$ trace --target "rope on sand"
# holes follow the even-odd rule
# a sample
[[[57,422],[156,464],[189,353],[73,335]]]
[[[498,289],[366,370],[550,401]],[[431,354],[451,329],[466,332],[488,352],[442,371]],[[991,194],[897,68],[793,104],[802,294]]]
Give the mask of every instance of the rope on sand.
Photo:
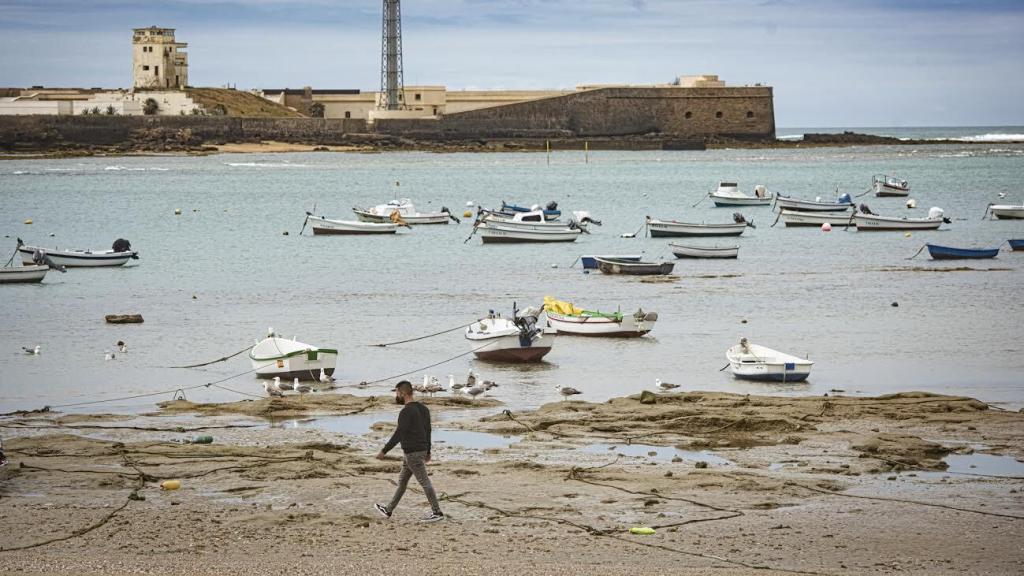
[[[890,498],[860,495],[837,492],[793,482],[787,482],[784,484],[828,495],[851,498],[891,502],[939,508],[962,512],[1019,520],[1024,520],[1024,516],[1012,515],[951,506],[942,504],[895,498]]]

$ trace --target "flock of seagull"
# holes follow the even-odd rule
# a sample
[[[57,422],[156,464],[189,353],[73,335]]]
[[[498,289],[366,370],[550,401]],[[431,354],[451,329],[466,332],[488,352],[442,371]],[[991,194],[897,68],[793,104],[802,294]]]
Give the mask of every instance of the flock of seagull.
[[[37,356],[41,354],[41,345],[36,345],[32,347],[22,347],[22,349],[25,354]],[[129,350],[127,344],[119,339],[115,345],[119,353],[125,353]],[[116,356],[115,353],[110,350],[106,350],[104,353],[104,360],[109,361],[114,360]]]

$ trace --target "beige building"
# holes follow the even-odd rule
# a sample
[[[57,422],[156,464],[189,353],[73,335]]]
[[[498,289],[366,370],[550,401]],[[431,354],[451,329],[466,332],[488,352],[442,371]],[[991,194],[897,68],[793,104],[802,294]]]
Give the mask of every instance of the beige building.
[[[188,84],[188,72],[187,53],[179,51],[187,47],[186,43],[176,42],[173,29],[155,27],[133,29],[133,88],[138,89],[185,88]]]

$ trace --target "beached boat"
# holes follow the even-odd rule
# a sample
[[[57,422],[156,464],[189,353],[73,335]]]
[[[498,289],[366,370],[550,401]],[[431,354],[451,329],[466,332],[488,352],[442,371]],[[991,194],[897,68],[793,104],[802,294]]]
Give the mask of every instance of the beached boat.
[[[22,266],[10,266],[0,268],[0,284],[27,283],[37,283],[41,282],[49,270],[49,266],[43,265],[26,265]]]
[[[926,245],[932,259],[939,260],[972,259],[986,259],[995,258],[998,254],[1000,248],[988,249],[967,249],[943,246],[927,243]]]
[[[376,234],[396,234],[399,224],[391,222],[372,222],[335,220],[312,215],[307,213],[306,221],[312,229],[314,235],[353,235]]]
[[[862,211],[856,214],[854,218],[858,231],[894,231],[917,230],[934,230],[939,228],[941,224],[948,221],[943,215],[943,211],[936,207],[930,209],[927,218],[890,217],[869,213],[865,213],[862,205]]]
[[[465,336],[474,354],[478,359],[497,362],[538,362],[550,352],[558,333],[552,329],[546,329],[539,323],[540,310],[532,306],[523,311],[513,310],[513,318],[505,318],[490,312],[487,317],[472,324],[466,329]]]
[[[722,247],[716,246],[703,246],[685,245],[673,243],[669,243],[669,248],[677,258],[727,259],[734,259],[738,257],[739,245]]]
[[[18,251],[21,255],[23,263],[27,265],[36,264],[35,259],[39,258],[36,252],[49,259],[53,266],[80,267],[111,267],[122,266],[132,259],[138,259],[138,252],[131,250],[130,243],[122,238],[115,241],[111,250],[74,250],[54,248],[53,249],[26,245],[18,238]]]
[[[735,377],[742,379],[765,381],[796,382],[806,380],[814,362],[787,354],[762,346],[749,343],[746,338],[742,338],[740,343],[728,349],[726,355],[731,371]]]
[[[609,274],[640,275],[666,275],[672,272],[675,264],[672,262],[662,262],[660,263],[626,260],[611,259],[602,257],[594,257],[598,264],[598,268],[602,273]]]
[[[526,207],[510,204],[502,201],[501,209],[497,212],[501,212],[512,215],[518,212],[531,212],[541,210],[540,205],[534,205],[530,207]],[[556,220],[561,216],[561,212],[558,208],[557,202],[552,201],[545,206],[542,211],[545,220]]]
[[[412,202],[408,199],[399,199],[367,209],[356,207],[352,209],[359,220],[364,222],[391,223],[392,214],[397,212],[402,221],[410,225],[446,224],[450,221],[460,222],[446,207],[442,207],[440,211],[435,213],[424,213],[418,212]]]
[[[988,206],[988,210],[996,219],[1024,219],[1024,204],[1018,205],[1005,205],[991,204]]]
[[[1024,239],[1011,239],[1007,241],[1012,251],[1020,251],[1024,250]]]
[[[637,262],[641,260],[642,256],[640,255],[602,255],[598,256],[590,255],[584,255],[580,257],[580,262],[582,263],[583,269],[598,269],[598,263],[597,258],[603,258],[609,260],[621,260]]]
[[[337,359],[337,349],[322,348],[291,339],[285,339],[276,334],[271,327],[266,338],[257,342],[250,350],[248,354],[256,376],[260,378],[277,377],[284,379],[317,380],[322,369],[328,376],[334,373]]]
[[[688,223],[652,219],[648,216],[646,223],[651,237],[692,237],[715,236],[740,236],[750,224],[746,221],[722,224]]]
[[[780,195],[776,196],[775,203],[778,208],[793,211],[818,212],[843,212],[854,208],[854,203],[849,194],[844,194],[839,196],[836,201],[822,201],[819,199],[812,201],[806,200],[802,200]]]
[[[720,182],[716,191],[709,193],[709,196],[713,199],[715,206],[719,207],[736,206],[755,206],[770,205],[773,198],[773,194],[767,191],[765,186],[761,185],[754,186],[754,195],[749,195],[740,191],[737,184],[733,182]]]
[[[791,227],[810,226],[819,227],[823,224],[827,223],[833,226],[855,226],[854,211],[836,212],[816,212],[794,211],[787,209],[781,209],[780,215],[786,227]]]
[[[561,333],[585,336],[628,337],[643,336],[652,330],[658,318],[657,313],[638,310],[632,314],[625,315],[620,312],[606,313],[581,309],[569,303],[546,296],[544,300],[544,310],[547,316],[549,326]]]
[[[873,176],[872,183],[872,191],[879,197],[895,197],[908,196],[910,191],[910,184],[905,180],[880,174]]]
[[[580,228],[571,224],[563,227],[559,227],[536,229],[522,226],[510,225],[495,221],[478,221],[474,226],[474,232],[480,232],[482,243],[532,243],[555,242],[574,242],[582,232]]]

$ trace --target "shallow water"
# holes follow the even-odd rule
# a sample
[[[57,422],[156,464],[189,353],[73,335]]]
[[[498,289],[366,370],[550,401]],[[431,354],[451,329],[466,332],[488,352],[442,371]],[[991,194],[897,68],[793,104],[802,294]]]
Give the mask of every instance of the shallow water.
[[[423,335],[466,323],[492,309],[510,314],[512,305],[539,304],[548,293],[587,308],[658,311],[660,319],[650,337],[627,340],[560,338],[545,363],[525,367],[482,363],[466,355],[427,371],[445,381],[449,373],[463,379],[469,367],[501,385],[489,393],[517,410],[556,400],[560,384],[579,387],[584,400],[596,401],[653,388],[656,377],[694,389],[776,394],[822,394],[838,388],[855,395],[917,390],[965,394],[1015,407],[1024,406],[1021,279],[1024,253],[1003,252],[993,261],[937,263],[922,255],[907,261],[926,241],[957,246],[994,246],[1024,234],[1024,221],[981,221],[988,202],[1024,202],[1024,146],[1000,145],[684,152],[591,152],[587,165],[581,152],[555,152],[549,167],[543,154],[274,154],[7,161],[0,163],[1,230],[13,252],[16,235],[35,245],[106,249],[117,236],[129,239],[142,258],[130,267],[50,273],[42,285],[0,285],[0,411],[97,400],[194,386],[250,370],[245,355],[195,371],[165,368],[215,359],[249,345],[271,326],[289,337],[342,350],[336,376],[344,383],[374,380],[426,366],[470,350],[459,332],[383,349],[368,345]],[[748,192],[756,184],[803,198],[831,197],[835,188],[855,194],[867,189],[872,174],[885,172],[909,179],[920,215],[939,205],[955,222],[931,233],[866,233],[773,227],[768,207],[741,209],[757,226],[738,239],[740,258],[732,261],[677,261],[677,282],[659,283],[584,273],[568,266],[582,253],[644,253],[650,259],[671,258],[666,239],[618,237],[641,226],[644,216],[724,223],[735,210],[698,201],[722,179],[736,179]],[[481,245],[467,224],[420,227],[392,238],[297,236],[306,210],[349,219],[351,206],[376,204],[397,196],[412,198],[423,209],[464,210],[467,201],[493,207],[504,200],[528,203],[558,200],[563,210],[584,209],[605,223],[573,245]],[[809,382],[786,386],[738,382],[721,369],[725,350],[741,337],[816,361]],[[144,411],[169,395],[68,408],[93,411]],[[192,401],[225,401],[244,397],[221,389],[202,388],[186,392]],[[859,198],[883,214],[908,214],[901,199]],[[107,326],[102,316],[112,313],[143,313],[142,325]],[[257,379],[245,374],[222,384],[247,393],[263,394]],[[106,362],[103,355],[120,338],[130,351]],[[20,347],[41,345],[41,356],[23,355]],[[968,266],[968,271],[914,271]],[[387,394],[382,386],[357,393]]]
[[[639,457],[660,462],[667,462],[677,458],[688,461],[695,462],[703,461],[709,464],[718,466],[733,465],[731,461],[709,451],[689,451],[671,447],[637,444],[614,444],[596,443],[580,448],[581,451],[594,454],[620,454],[627,457]]]

